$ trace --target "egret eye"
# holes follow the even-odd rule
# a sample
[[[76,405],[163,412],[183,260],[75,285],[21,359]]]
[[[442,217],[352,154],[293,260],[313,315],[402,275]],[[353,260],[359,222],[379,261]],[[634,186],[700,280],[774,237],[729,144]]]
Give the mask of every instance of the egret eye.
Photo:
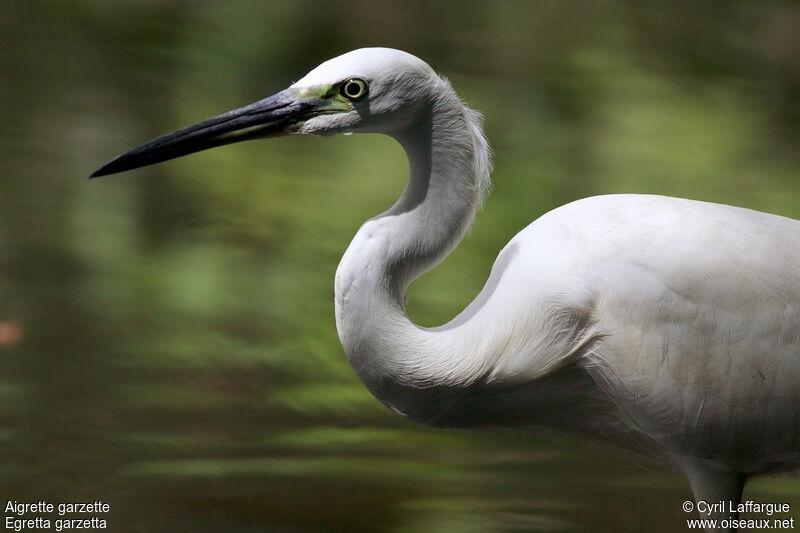
[[[350,100],[356,100],[364,96],[367,92],[367,85],[365,81],[357,78],[352,78],[345,81],[340,87],[340,91],[341,95]]]

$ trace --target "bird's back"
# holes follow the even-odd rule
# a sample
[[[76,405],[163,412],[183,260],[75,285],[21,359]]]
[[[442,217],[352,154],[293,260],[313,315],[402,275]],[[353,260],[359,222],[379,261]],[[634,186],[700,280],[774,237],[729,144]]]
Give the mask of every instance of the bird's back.
[[[588,339],[581,350],[574,350],[575,361],[618,407],[625,422],[670,450],[690,450],[696,455],[735,464],[737,470],[757,472],[792,467],[800,459],[800,221],[729,206],[649,195],[610,195],[585,199],[563,206],[539,218],[510,242],[518,255],[497,288],[508,292],[506,301],[535,302],[526,312],[557,316],[585,316],[585,325],[578,334]],[[501,359],[494,376],[501,381],[523,372],[524,360],[519,354]],[[575,327],[563,327],[561,336],[576,336]],[[536,330],[559,331],[550,321]],[[566,342],[548,341],[545,346],[571,346]],[[544,353],[528,353],[529,358],[543,357]]]

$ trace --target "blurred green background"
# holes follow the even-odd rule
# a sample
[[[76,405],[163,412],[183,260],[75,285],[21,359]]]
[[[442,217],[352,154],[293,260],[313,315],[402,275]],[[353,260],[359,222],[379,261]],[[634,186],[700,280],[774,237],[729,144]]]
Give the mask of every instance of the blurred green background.
[[[406,161],[398,145],[380,136],[275,139],[226,147],[91,183],[85,177],[103,162],[147,139],[277,92],[322,61],[350,49],[372,45],[398,47],[420,56],[449,78],[462,97],[486,115],[486,130],[496,156],[493,193],[467,239],[443,265],[411,287],[408,312],[424,326],[447,322],[477,294],[498,251],[518,230],[549,209],[587,195],[618,192],[658,193],[733,204],[800,218],[800,8],[796,2],[518,2],[104,1],[3,1],[0,22],[0,500],[107,501],[111,531],[382,532],[684,531],[681,503],[690,496],[686,482],[672,471],[615,455],[568,436],[545,433],[436,432],[407,422],[378,404],[355,378],[338,343],[333,318],[333,276],[340,257],[361,221],[390,206],[405,184]],[[787,502],[800,511],[800,482],[787,476],[753,482],[744,498]]]

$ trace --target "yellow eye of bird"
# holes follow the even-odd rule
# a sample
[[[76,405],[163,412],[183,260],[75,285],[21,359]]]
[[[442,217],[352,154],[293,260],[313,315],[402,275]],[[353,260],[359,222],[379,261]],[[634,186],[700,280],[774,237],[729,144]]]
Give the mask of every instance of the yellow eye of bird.
[[[365,81],[357,78],[352,78],[345,81],[340,87],[340,93],[346,98],[350,100],[356,100],[364,96],[367,91],[367,85]]]

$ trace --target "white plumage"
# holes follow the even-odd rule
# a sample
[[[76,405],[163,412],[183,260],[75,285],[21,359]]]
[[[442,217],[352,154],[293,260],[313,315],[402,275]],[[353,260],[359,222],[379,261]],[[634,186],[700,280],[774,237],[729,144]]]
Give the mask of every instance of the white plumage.
[[[336,277],[336,320],[341,342],[355,371],[377,398],[395,410],[428,425],[443,427],[552,427],[575,431],[644,453],[662,454],[687,474],[698,501],[739,500],[744,482],[751,475],[797,468],[800,463],[800,221],[730,206],[648,195],[608,195],[579,200],[545,214],[515,236],[498,257],[484,289],[462,313],[443,327],[422,328],[405,315],[404,294],[410,282],[440,262],[457,244],[470,225],[488,187],[491,162],[479,115],[464,106],[448,83],[418,58],[397,50],[374,48],[354,51],[327,61],[279,95],[149,142],[107,164],[94,175],[117,172],[240,139],[289,133],[316,134],[379,132],[393,136],[406,150],[410,164],[409,184],[392,208],[364,223],[339,264]]]

